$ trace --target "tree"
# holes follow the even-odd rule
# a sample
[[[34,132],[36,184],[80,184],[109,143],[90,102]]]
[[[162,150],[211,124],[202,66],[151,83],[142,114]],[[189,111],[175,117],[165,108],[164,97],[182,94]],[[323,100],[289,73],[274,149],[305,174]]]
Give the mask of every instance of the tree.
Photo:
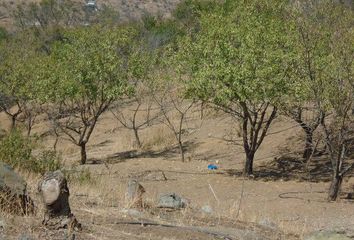
[[[37,43],[31,34],[27,32],[16,34],[14,37],[8,38],[0,42],[0,109],[8,115],[11,121],[11,131],[15,128],[20,116],[25,110],[28,104],[33,103],[34,95],[32,87],[33,81],[33,72],[28,63],[35,59]]]
[[[178,81],[174,81],[165,76],[166,73],[159,72],[161,74],[155,73],[156,78],[153,84],[153,90],[151,91],[154,101],[159,108],[162,116],[161,121],[173,134],[178,145],[179,150],[181,159],[183,163],[185,160],[185,148],[183,138],[185,131],[185,124],[187,120],[187,117],[195,102],[187,99],[182,95],[184,89]]]
[[[302,156],[307,163],[315,151],[316,150],[314,144],[313,140],[316,129],[320,126],[321,122],[325,116],[322,111],[318,111],[317,107],[314,106],[310,103],[304,103],[297,105],[287,106],[285,110],[285,114],[291,118],[297,123],[298,123],[301,128],[305,134],[305,141],[304,148]],[[311,116],[305,116],[309,114]]]
[[[135,140],[133,145],[142,148],[142,142],[139,133],[142,130],[152,125],[161,115],[160,111],[153,106],[154,101],[151,96],[149,96],[150,91],[148,87],[143,85],[144,84],[140,82],[135,88],[136,90],[133,96],[127,99],[126,104],[132,105],[128,110],[119,108],[123,105],[120,101],[119,106],[111,110],[113,115],[119,122],[122,126],[132,131],[134,135]]]
[[[85,164],[87,159],[86,146],[98,121],[100,116],[110,107],[112,103],[120,97],[128,95],[132,90],[132,86],[129,81],[133,78],[137,66],[131,60],[133,46],[138,33],[135,28],[127,26],[105,28],[99,25],[90,27],[71,29],[64,32],[64,40],[56,42],[52,46],[50,55],[42,61],[41,65],[44,70],[37,87],[42,94],[42,98],[46,98],[55,105],[50,114],[55,123],[71,142],[80,147],[81,151],[81,164]]]
[[[324,74],[326,75],[325,90],[322,94],[325,94],[323,106],[328,108],[334,116],[324,119],[322,123],[326,139],[326,143],[332,165],[333,176],[328,195],[329,200],[336,200],[339,195],[343,178],[354,166],[346,164],[350,150],[353,141],[353,137],[351,129],[353,125],[353,117],[351,113],[354,103],[354,35],[354,29],[353,22],[354,16],[353,11],[341,6],[328,5],[324,10],[328,13],[329,18],[327,24],[330,29],[326,37],[330,37],[330,42],[329,49],[330,53],[327,57],[328,66]],[[329,26],[328,22],[332,22]]]
[[[305,2],[298,2],[294,7],[292,13],[296,23],[297,29],[293,43],[297,53],[296,66],[294,73],[295,80],[293,82],[297,89],[297,94],[313,103],[317,110],[323,114],[320,121],[323,129],[323,133],[332,166],[333,176],[328,195],[328,200],[336,200],[340,191],[341,186],[344,175],[353,168],[346,163],[347,156],[352,140],[352,133],[350,129],[353,123],[352,116],[350,112],[354,103],[353,95],[354,67],[354,46],[353,11],[333,1],[311,2]]]
[[[284,20],[284,10],[285,4],[280,1],[227,1],[209,13],[201,13],[199,31],[192,34],[180,41],[178,54],[176,58],[179,68],[184,75],[189,77],[186,81],[188,97],[209,102],[233,116],[236,121],[242,121],[242,136],[246,159],[243,173],[250,176],[253,172],[253,163],[256,152],[263,141],[272,122],[275,118],[277,113],[277,103],[287,91],[287,74],[291,65],[289,45],[286,33],[288,29]]]

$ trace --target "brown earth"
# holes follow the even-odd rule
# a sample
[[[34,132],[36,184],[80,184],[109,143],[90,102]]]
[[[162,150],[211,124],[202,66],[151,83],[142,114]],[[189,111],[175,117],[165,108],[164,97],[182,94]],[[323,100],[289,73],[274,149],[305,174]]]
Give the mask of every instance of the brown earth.
[[[181,162],[171,134],[164,125],[158,124],[142,131],[141,136],[144,147],[140,150],[134,150],[133,134],[119,124],[110,112],[105,113],[94,132],[88,147],[89,164],[77,167],[79,160],[79,149],[63,138],[59,140],[58,148],[67,167],[77,171],[83,170],[90,173],[86,180],[70,182],[72,210],[83,226],[83,231],[77,234],[77,239],[218,239],[222,236],[226,239],[291,239],[300,239],[310,232],[320,230],[339,230],[354,234],[354,202],[345,198],[346,194],[353,191],[354,180],[350,175],[345,178],[341,198],[336,202],[326,202],[326,192],[329,186],[330,170],[326,156],[315,156],[306,171],[300,159],[301,143],[302,131],[291,120],[281,117],[277,119],[271,128],[268,136],[256,156],[255,179],[243,179],[240,175],[243,165],[244,155],[241,147],[222,140],[229,134],[237,135],[234,124],[228,116],[210,111],[204,119],[200,121],[199,112],[195,107],[193,114],[188,119],[184,136],[187,152],[187,162]],[[41,213],[39,208],[38,215],[24,218],[5,216],[7,239],[14,239],[22,233],[27,233],[39,239],[57,239],[40,227]],[[137,177],[146,190],[144,200],[146,207],[142,213],[124,213],[124,194],[127,181],[129,176]],[[170,212],[155,208],[159,194],[173,191],[190,201],[189,208],[180,211]],[[37,176],[24,174],[28,180],[31,194],[38,205],[39,201],[36,192]],[[48,130],[46,122],[40,121],[34,128],[34,134],[43,134]],[[44,139],[44,148],[51,149],[54,138],[49,136]],[[142,226],[139,222],[146,222],[179,226],[179,228],[157,225]],[[217,163],[220,169],[213,171],[206,170],[209,163]],[[5,116],[0,114],[2,128],[8,128],[8,122]],[[201,211],[202,207],[207,205],[213,209],[211,215]],[[127,221],[134,222],[134,225],[123,224]],[[167,177],[165,181],[162,172]]]

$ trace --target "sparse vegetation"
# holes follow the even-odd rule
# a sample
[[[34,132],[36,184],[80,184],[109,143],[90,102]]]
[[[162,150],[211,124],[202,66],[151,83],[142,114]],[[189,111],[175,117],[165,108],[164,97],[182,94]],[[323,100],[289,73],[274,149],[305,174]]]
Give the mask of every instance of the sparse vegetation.
[[[6,163],[15,168],[19,168],[26,171],[43,174],[48,171],[53,171],[61,168],[61,161],[59,157],[56,152],[50,151],[42,151],[36,156],[32,153],[37,144],[35,140],[28,137],[23,136],[20,131],[16,130],[11,132],[0,140],[0,161]]]
[[[216,237],[214,230],[204,227],[206,217],[226,225],[220,233],[223,238],[234,239],[235,220],[256,222],[256,228],[244,228],[253,234],[262,232],[270,239],[298,239],[310,230],[328,227],[329,223],[314,224],[297,212],[303,201],[315,208],[332,224],[338,216],[340,207],[352,209],[354,162],[353,158],[354,120],[354,10],[341,1],[327,0],[322,1],[238,0],[231,1],[207,0],[186,0],[178,5],[169,18],[163,13],[152,14],[146,11],[146,2],[120,0],[120,5],[135,11],[124,13],[113,4],[89,8],[73,0],[42,0],[34,3],[2,4],[0,8],[8,10],[14,24],[8,29],[0,27],[0,120],[0,127],[4,130],[0,139],[0,160],[29,175],[30,181],[38,181],[39,175],[60,169],[77,192],[72,195],[75,200],[73,206],[82,208],[78,215],[89,216],[93,231],[97,228],[96,221],[102,221],[101,210],[113,215],[114,209],[124,207],[121,189],[128,178],[138,179],[145,194],[139,196],[139,206],[147,209],[135,212],[124,208],[124,213],[143,219],[153,216],[157,222],[146,223],[152,226],[178,228],[208,237]],[[195,199],[199,197],[200,202],[191,204],[181,213],[163,212],[154,205],[154,195],[160,192],[156,185],[165,191],[171,186]],[[159,224],[179,215],[181,224],[204,224],[202,228],[174,226]],[[274,224],[269,218],[272,213],[281,215],[276,211],[266,209],[274,200],[285,215]],[[298,235],[284,234],[281,228],[291,228],[292,222],[304,228],[293,230]],[[323,202],[326,192],[328,201],[346,201],[347,206]],[[169,6],[167,1],[151,0],[150,4]],[[310,220],[320,215],[306,210],[305,214]],[[286,201],[290,202],[296,216],[292,217]],[[65,198],[69,196],[68,186],[65,186]],[[37,186],[31,182],[31,194]],[[48,184],[48,196],[53,194]],[[113,219],[115,227],[121,223]],[[70,228],[64,221],[63,227]]]

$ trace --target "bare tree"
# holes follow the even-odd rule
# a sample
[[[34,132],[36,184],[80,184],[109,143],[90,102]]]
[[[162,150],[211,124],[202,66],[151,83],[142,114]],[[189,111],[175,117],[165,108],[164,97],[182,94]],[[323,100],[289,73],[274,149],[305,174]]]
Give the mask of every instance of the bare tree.
[[[190,111],[195,103],[194,101],[187,100],[179,94],[180,89],[176,86],[172,85],[168,83],[165,83],[164,89],[159,93],[154,92],[153,97],[155,102],[159,107],[163,116],[161,122],[168,127],[173,134],[175,138],[179,148],[181,160],[183,163],[185,160],[185,152],[183,140],[183,135],[185,131],[185,126],[184,124],[187,119],[187,116]]]
[[[156,111],[156,108],[153,107],[153,101],[145,96],[145,98],[137,95],[129,101],[129,104],[132,104],[132,107],[125,111],[117,107],[110,110],[113,115],[119,122],[123,127],[128,129],[132,131],[134,135],[135,141],[134,146],[135,144],[138,148],[142,148],[142,142],[139,133],[140,131],[149,127],[156,121],[161,114],[160,111]]]

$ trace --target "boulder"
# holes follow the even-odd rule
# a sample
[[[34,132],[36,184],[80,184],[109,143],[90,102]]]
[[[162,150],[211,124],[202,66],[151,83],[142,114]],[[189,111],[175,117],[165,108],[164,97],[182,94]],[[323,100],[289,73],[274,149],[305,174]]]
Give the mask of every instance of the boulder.
[[[0,210],[14,214],[25,215],[31,213],[33,213],[34,209],[33,201],[31,199],[28,195],[27,190],[27,185],[24,179],[19,175],[8,165],[0,161]]]
[[[21,234],[23,235],[19,236],[18,240],[32,240],[34,239],[30,236],[26,234]]]
[[[159,199],[158,206],[156,207],[163,208],[167,208],[176,209],[185,208],[187,204],[187,200],[181,197],[174,193],[168,193],[160,196]]]

